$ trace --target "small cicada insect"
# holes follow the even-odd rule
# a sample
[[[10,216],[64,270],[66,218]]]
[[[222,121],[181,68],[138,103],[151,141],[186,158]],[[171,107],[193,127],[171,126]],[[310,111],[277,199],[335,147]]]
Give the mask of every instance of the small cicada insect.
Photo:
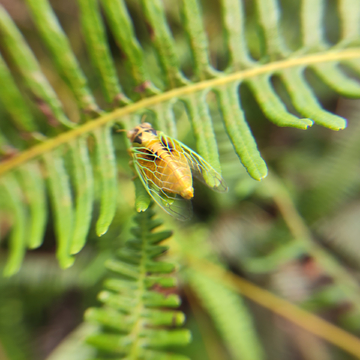
[[[127,132],[127,135],[132,144],[130,151],[136,172],[148,193],[157,204],[164,210],[171,215],[181,220],[185,220],[190,218],[192,214],[191,199],[194,195],[193,182],[193,176],[215,191],[223,192],[227,191],[227,186],[219,173],[214,169],[200,156],[188,147],[180,142],[152,128],[150,123],[144,123]]]

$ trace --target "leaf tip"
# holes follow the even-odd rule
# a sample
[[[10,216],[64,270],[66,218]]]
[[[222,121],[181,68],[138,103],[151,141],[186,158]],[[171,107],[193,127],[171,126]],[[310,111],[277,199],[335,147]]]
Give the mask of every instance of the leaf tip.
[[[150,202],[149,203],[141,202],[136,204],[136,211],[140,213],[140,212],[144,212],[149,208]]]
[[[96,225],[96,232],[97,236],[101,237],[103,235],[107,232],[109,225],[106,224],[106,225],[101,222],[100,224],[99,220]]]
[[[77,254],[78,253],[79,253],[83,246],[81,246],[77,244],[76,244],[72,246],[70,250],[70,254],[73,255]]]
[[[71,256],[66,256],[68,257],[60,258],[59,261],[60,266],[62,269],[66,269],[70,267],[74,264],[75,258]]]
[[[305,130],[308,129],[310,127],[312,127],[314,123],[314,121],[308,118],[305,118],[301,119],[303,122],[303,128],[301,128]]]
[[[20,267],[20,266],[15,267],[13,266],[7,266],[9,265],[5,266],[4,270],[3,271],[3,276],[6,278],[8,278],[14,275],[19,271]]]
[[[336,130],[342,130],[346,128],[347,126],[347,120],[345,119],[343,119],[343,124],[340,124],[339,128]]]
[[[251,172],[248,170],[250,176],[254,179],[258,181],[260,181],[265,178],[268,174],[268,169],[266,164],[265,161],[261,161],[263,162],[256,168],[256,171],[251,171]]]

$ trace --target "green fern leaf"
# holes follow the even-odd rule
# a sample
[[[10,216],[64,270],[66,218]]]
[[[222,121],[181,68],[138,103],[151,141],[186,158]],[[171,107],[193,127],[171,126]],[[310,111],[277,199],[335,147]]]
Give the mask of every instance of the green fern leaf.
[[[238,88],[243,84],[247,84],[265,115],[277,125],[306,129],[314,123],[336,130],[346,128],[346,120],[322,108],[304,74],[305,70],[312,69],[325,84],[344,96],[360,97],[360,85],[346,74],[344,67],[360,75],[360,39],[358,26],[360,10],[356,0],[339,0],[338,11],[340,37],[335,45],[325,40],[323,18],[325,10],[322,1],[302,0],[300,19],[301,46],[294,51],[287,47],[280,25],[281,8],[277,0],[256,0],[256,19],[261,31],[256,45],[262,50],[258,58],[253,58],[251,46],[247,43],[243,2],[236,0],[221,0],[220,5],[224,33],[223,42],[229,61],[224,71],[215,68],[211,62],[209,46],[203,23],[202,9],[198,0],[178,0],[181,11],[181,25],[185,32],[194,69],[188,78],[183,74],[176,41],[170,29],[163,3],[158,0],[140,0],[140,9],[149,27],[151,41],[143,47],[136,34],[128,6],[123,0],[78,0],[85,45],[101,85],[100,91],[92,87],[72,49],[69,41],[48,1],[26,0],[34,23],[56,69],[56,75],[64,80],[67,90],[74,98],[73,111],[69,112],[59,98],[60,89],[52,87],[44,74],[34,53],[5,9],[0,6],[0,29],[2,48],[6,62],[0,59],[0,79],[3,85],[0,96],[12,122],[0,123],[0,191],[13,199],[10,206],[1,205],[3,214],[16,210],[12,219],[15,233],[10,239],[10,255],[16,258],[8,269],[8,274],[15,272],[26,248],[40,246],[45,224],[47,210],[44,194],[50,195],[55,217],[59,262],[65,267],[72,264],[74,254],[81,250],[89,230],[93,203],[99,199],[101,211],[96,226],[97,235],[102,235],[106,232],[115,214],[117,185],[112,127],[118,123],[127,130],[135,126],[143,113],[151,113],[154,126],[174,137],[177,133],[175,108],[178,103],[184,104],[196,141],[198,152],[217,169],[221,168],[208,94],[216,93],[216,106],[221,114],[231,144],[251,177],[259,181],[267,175],[267,167],[259,151],[244,114]],[[275,75],[284,85],[296,114],[292,114],[277,93],[271,81]],[[35,183],[35,178],[28,184],[17,180],[18,174],[24,174],[29,165],[39,170],[34,176],[44,175],[48,181]],[[105,32],[105,20],[123,56],[121,60],[112,57]],[[148,65],[150,57],[147,47],[156,55],[159,67],[159,75]],[[69,152],[75,170],[71,172],[66,165]],[[31,234],[31,240],[20,239],[20,234]],[[116,74],[117,70],[121,73],[121,82]],[[37,195],[42,200],[35,205]],[[14,140],[13,132],[20,134]],[[146,207],[142,202],[138,209]],[[93,138],[96,146],[92,149]]]
[[[231,353],[233,359],[238,359],[259,360],[264,358],[260,344],[257,339],[251,319],[248,311],[242,303],[240,298],[228,289],[197,271],[188,271],[187,276],[192,287],[201,301],[212,317],[220,333],[226,342]]]
[[[187,359],[187,357],[163,352],[161,349],[171,346],[185,345],[190,341],[190,333],[185,329],[176,329],[183,324],[185,318],[183,312],[172,310],[167,310],[163,308],[177,308],[180,303],[179,297],[175,293],[165,294],[177,284],[172,274],[175,265],[157,260],[168,248],[158,244],[170,236],[172,232],[166,231],[152,232],[162,223],[158,220],[153,219],[154,212],[150,209],[135,216],[136,227],[131,230],[134,238],[128,241],[119,249],[117,258],[107,261],[106,266],[116,276],[106,279],[105,284],[105,290],[99,294],[99,299],[104,305],[103,307],[88,309],[85,315],[87,320],[98,323],[102,326],[102,331],[88,338],[88,342],[103,352],[119,356],[128,359]]]

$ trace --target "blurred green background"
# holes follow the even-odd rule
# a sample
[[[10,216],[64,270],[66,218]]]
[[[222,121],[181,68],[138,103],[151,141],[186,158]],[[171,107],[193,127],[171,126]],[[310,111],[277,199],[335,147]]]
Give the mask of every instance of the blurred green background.
[[[315,125],[306,131],[277,127],[266,120],[249,89],[245,86],[241,87],[242,104],[261,153],[270,168],[269,177],[259,183],[248,176],[232,149],[222,124],[217,108],[211,109],[219,146],[223,175],[230,189],[227,194],[216,194],[195,183],[194,216],[191,221],[180,225],[159,210],[159,216],[165,218],[167,227],[175,230],[175,240],[199,253],[207,252],[225,264],[234,272],[355,334],[360,335],[360,305],[356,289],[347,293],[343,289],[349,281],[359,285],[360,255],[360,124],[360,101],[339,98],[310,71],[305,75],[325,108],[348,119],[348,128],[338,133]],[[11,278],[0,278],[0,360],[36,360],[85,359],[91,356],[92,350],[80,342],[86,332],[91,332],[91,326],[82,324],[82,317],[86,308],[97,304],[96,295],[106,274],[103,264],[120,242],[127,239],[133,210],[133,184],[122,134],[113,132],[118,157],[119,197],[116,218],[107,234],[98,239],[92,228],[87,246],[78,256],[74,266],[66,270],[60,269],[54,255],[55,247],[53,224],[49,221],[43,246],[28,253],[21,271]],[[244,300],[250,315],[254,320],[259,340],[264,348],[265,358],[271,360],[307,360],[348,359],[352,357],[255,304]],[[220,336],[212,318],[192,287],[183,279],[179,291],[183,299],[181,310],[187,314],[186,326],[191,329],[193,336],[192,344],[181,352],[196,360],[233,359],[231,351]],[[54,68],[31,20],[25,4],[20,0],[0,0],[17,24],[37,56],[43,70],[56,90],[71,119],[80,119],[74,100]],[[100,105],[106,106],[99,89],[98,79],[87,54],[80,28],[77,3],[71,0],[52,0],[52,5]],[[227,66],[227,54],[222,42],[222,30],[218,0],[202,0],[213,66],[221,71]],[[139,39],[146,53],[148,70],[155,84],[161,84],[158,66],[150,42],[150,35],[137,1],[129,0],[127,4]],[[168,20],[172,29],[184,73],[189,77],[193,75],[190,54],[175,0],[166,0]],[[282,25],[288,47],[295,50],[300,45],[299,22],[300,1],[282,0]],[[259,32],[255,19],[253,1],[247,0],[245,4],[247,39],[252,56],[257,59],[260,53]],[[336,43],[339,30],[334,1],[326,1],[325,31],[328,41]],[[176,107],[179,139],[194,147],[188,119],[182,105]],[[122,56],[109,32],[109,40],[120,78],[126,91],[126,79]],[[0,222],[0,268],[4,263],[9,224],[5,217]],[[0,131],[15,139],[14,131],[0,102]],[[273,82],[277,92],[291,108],[280,82],[274,77]],[[309,242],[308,246],[298,246],[299,240]],[[338,265],[323,265],[329,259]],[[207,102],[212,103],[211,93]]]

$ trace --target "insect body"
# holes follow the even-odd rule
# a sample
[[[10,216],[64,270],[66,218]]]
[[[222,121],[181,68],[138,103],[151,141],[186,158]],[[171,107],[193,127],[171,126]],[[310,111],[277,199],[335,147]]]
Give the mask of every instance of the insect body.
[[[203,159],[197,154],[185,145],[152,128],[151,124],[147,123],[143,123],[132,130],[128,132],[128,137],[132,143],[131,152],[135,169],[147,191],[154,201],[167,212],[179,219],[185,220],[191,217],[191,204],[189,200],[194,196],[193,183],[192,175],[197,178],[211,188],[222,193],[227,190],[225,183],[221,176]]]

